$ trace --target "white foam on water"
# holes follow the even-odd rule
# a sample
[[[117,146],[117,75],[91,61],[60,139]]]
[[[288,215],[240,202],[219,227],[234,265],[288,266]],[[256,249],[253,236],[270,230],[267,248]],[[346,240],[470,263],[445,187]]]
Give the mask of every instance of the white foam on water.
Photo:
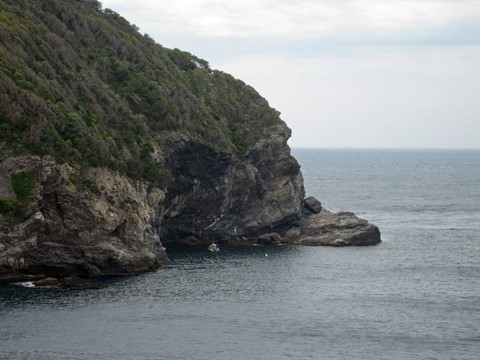
[[[14,285],[15,285],[27,288],[34,288],[36,287],[34,283],[31,281],[27,281],[29,282],[22,282],[14,283]]]

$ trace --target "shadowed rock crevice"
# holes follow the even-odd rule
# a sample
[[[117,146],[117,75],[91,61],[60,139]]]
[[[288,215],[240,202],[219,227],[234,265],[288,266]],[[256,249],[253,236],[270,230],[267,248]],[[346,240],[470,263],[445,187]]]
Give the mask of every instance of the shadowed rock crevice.
[[[167,192],[161,228],[162,242],[185,242],[195,244],[207,244],[213,240],[234,243],[254,238],[266,231],[290,224],[301,217],[304,193],[303,182],[298,163],[290,154],[290,149],[286,143],[291,131],[283,124],[271,129],[268,135],[256,144],[248,154],[243,158],[220,152],[204,144],[190,143],[179,144],[167,157],[167,161],[174,177],[174,181]]]

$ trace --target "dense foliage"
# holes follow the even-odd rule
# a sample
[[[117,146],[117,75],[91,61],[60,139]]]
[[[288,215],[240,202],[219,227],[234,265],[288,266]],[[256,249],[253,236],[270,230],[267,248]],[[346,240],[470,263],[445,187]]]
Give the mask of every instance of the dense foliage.
[[[34,197],[35,195],[35,181],[32,173],[26,173],[22,172],[11,175],[11,184],[17,199],[8,199],[0,198],[0,215],[5,215],[4,217],[0,216],[0,225],[10,224],[16,221],[21,220],[28,206]]]
[[[211,70],[207,62],[183,51],[167,49],[157,44],[147,35],[141,35],[136,27],[112,10],[104,9],[96,0],[1,0],[0,6],[0,146],[21,153],[48,154],[63,162],[67,161],[90,166],[107,166],[132,176],[152,181],[166,172],[156,156],[161,140],[179,133],[194,137],[240,156],[270,127],[279,121],[278,113],[252,88],[224,73]]]

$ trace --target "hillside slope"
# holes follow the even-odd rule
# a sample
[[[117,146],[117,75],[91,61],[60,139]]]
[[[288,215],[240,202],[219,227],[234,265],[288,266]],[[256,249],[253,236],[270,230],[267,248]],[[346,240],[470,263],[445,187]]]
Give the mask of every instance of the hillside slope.
[[[92,166],[105,166],[129,175],[150,180],[157,175],[149,170],[156,162],[155,151],[162,140],[171,136],[169,132],[176,131],[215,145],[219,149],[239,155],[245,154],[249,146],[255,143],[269,127],[279,123],[278,113],[252,88],[224,73],[211,70],[207,62],[185,52],[163,48],[147,36],[142,35],[120,15],[108,9],[102,10],[98,1],[32,0],[5,0],[0,3],[0,138],[10,149],[43,155],[51,155],[60,161],[71,161]]]

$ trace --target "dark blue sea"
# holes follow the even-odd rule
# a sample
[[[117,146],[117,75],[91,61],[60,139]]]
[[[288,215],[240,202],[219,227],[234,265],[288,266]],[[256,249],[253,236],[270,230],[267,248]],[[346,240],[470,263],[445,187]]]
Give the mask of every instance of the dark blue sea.
[[[109,288],[95,291],[67,291],[54,289],[0,288],[0,359],[210,359],[272,359],[480,359],[480,151],[380,150],[329,150],[295,149],[294,154],[302,165],[307,192],[321,200],[325,208],[332,210],[350,210],[378,225],[381,230],[383,243],[373,247],[339,248],[279,246],[271,247],[222,247],[218,254],[211,254],[205,249],[170,249],[171,265],[156,272],[128,278],[106,279]]]

